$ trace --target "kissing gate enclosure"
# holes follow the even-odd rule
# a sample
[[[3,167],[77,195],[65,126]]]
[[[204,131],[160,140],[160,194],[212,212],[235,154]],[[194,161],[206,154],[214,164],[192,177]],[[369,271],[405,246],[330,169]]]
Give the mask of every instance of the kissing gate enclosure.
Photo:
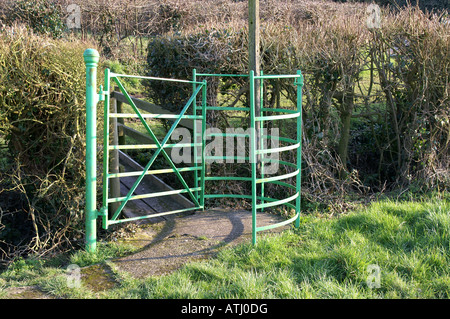
[[[114,224],[135,220],[205,209],[205,200],[211,198],[243,198],[252,200],[252,242],[256,245],[256,233],[262,231],[294,222],[298,228],[300,215],[301,148],[302,94],[303,78],[299,70],[295,75],[257,75],[252,71],[247,75],[221,74],[205,74],[193,72],[193,80],[184,80],[117,74],[105,69],[103,85],[98,94],[96,82],[99,55],[96,50],[88,49],[83,53],[86,66],[86,234],[86,250],[96,251],[96,236],[97,218],[101,218],[104,230]],[[192,93],[178,114],[145,113],[141,112],[123,84],[125,78],[135,78],[153,81],[182,83],[192,86]],[[242,77],[248,79],[249,91],[249,107],[207,105],[207,94],[208,78]],[[126,204],[133,200],[166,196],[176,194],[185,194],[194,205],[188,208],[159,212],[125,219],[122,213]],[[264,98],[264,80],[277,80],[279,79],[291,79],[296,87],[296,106],[290,109],[261,106],[259,113],[256,107],[258,91],[262,102]],[[143,127],[152,144],[121,145],[111,139],[110,123],[111,119],[125,119],[135,118]],[[249,114],[248,129],[242,133],[208,132],[207,113],[211,111],[240,111]],[[153,149],[154,151],[142,171],[124,172],[110,172],[110,153],[124,149]],[[249,141],[248,153],[239,149],[234,156],[218,154],[210,155],[206,153],[206,141],[212,136],[223,138],[241,137]],[[174,174],[182,189],[160,191],[147,194],[134,194],[145,176],[164,173]],[[96,108],[99,101],[104,101],[103,137],[102,202],[97,210],[96,178],[97,174],[97,137]],[[246,176],[211,176],[206,174],[206,162],[215,161],[245,161],[251,165],[250,173]],[[215,193],[205,193],[205,184],[211,181],[235,181],[251,183],[251,194]],[[280,223],[268,225],[258,225],[257,212],[269,207],[273,207],[283,205],[294,210],[294,216]],[[113,84],[117,86],[134,113],[120,113],[110,107],[110,91]],[[181,122],[192,121],[192,143],[169,143],[171,136]],[[137,177],[125,196],[112,197],[110,189],[111,180],[132,176]],[[178,167],[168,153],[171,148],[191,149],[193,161],[189,167]],[[281,135],[283,135],[283,123],[284,119],[295,119],[296,123],[295,138],[272,134],[266,129],[268,124],[279,123]],[[164,138],[160,140],[145,119],[170,119],[171,126]],[[265,193],[265,187],[269,184],[274,184],[280,187],[290,189],[291,195],[285,198],[268,197]],[[288,167],[287,173],[265,173],[265,166],[274,163]],[[295,161],[289,162],[270,155],[291,150],[296,152]],[[262,142],[267,139],[285,144],[280,147],[269,147]],[[154,162],[161,157],[167,166],[163,168],[154,168]],[[190,186],[181,173],[193,174]],[[287,179],[295,180],[293,186]]]

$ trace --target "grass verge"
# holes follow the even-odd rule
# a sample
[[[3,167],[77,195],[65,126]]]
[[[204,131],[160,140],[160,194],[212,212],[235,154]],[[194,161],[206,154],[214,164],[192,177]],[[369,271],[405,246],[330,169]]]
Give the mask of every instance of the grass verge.
[[[235,248],[223,249],[216,257],[206,261],[191,263],[166,276],[137,279],[118,271],[112,262],[106,261],[113,255],[126,253],[127,249],[107,245],[100,250],[108,251],[90,260],[83,254],[79,253],[72,256],[71,262],[80,264],[105,263],[110,268],[116,284],[109,289],[95,293],[85,287],[68,289],[65,268],[45,266],[39,262],[22,261],[0,274],[0,297],[5,297],[6,287],[13,285],[37,285],[43,290],[60,297],[71,298],[293,298],[450,298],[450,202],[447,198],[418,201],[401,201],[383,200],[371,204],[367,207],[340,217],[330,219],[307,216],[303,218],[299,229],[293,229],[279,235],[261,236],[256,247],[246,243]],[[373,272],[374,267],[381,272]]]

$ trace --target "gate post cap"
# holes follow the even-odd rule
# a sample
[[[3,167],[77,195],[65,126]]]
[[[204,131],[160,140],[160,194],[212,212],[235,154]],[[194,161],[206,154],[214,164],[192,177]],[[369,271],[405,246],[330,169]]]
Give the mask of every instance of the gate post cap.
[[[96,65],[98,63],[99,59],[99,54],[97,50],[90,48],[89,48],[85,50],[83,54],[84,60],[86,65],[88,64],[92,64]]]

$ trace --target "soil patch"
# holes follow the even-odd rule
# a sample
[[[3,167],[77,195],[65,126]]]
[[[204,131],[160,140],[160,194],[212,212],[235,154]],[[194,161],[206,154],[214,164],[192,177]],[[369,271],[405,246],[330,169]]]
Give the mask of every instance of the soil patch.
[[[8,293],[6,298],[9,299],[55,299],[55,297],[49,295],[43,292],[36,286],[26,286],[22,287],[18,287],[8,288],[7,291]]]
[[[114,288],[116,284],[112,272],[104,265],[96,265],[87,267],[81,269],[81,278],[83,286],[85,286],[89,289],[94,292],[99,292]]]

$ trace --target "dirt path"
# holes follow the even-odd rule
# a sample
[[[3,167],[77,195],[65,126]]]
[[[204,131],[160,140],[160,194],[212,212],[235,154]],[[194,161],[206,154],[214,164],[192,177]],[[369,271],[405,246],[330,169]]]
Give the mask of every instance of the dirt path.
[[[252,220],[250,212],[242,210],[235,210],[216,209],[185,216],[177,217],[142,228],[134,237],[127,240],[143,247],[136,254],[112,261],[120,270],[128,272],[134,276],[140,278],[152,275],[159,275],[168,273],[179,268],[186,263],[190,261],[205,259],[217,253],[219,249],[225,246],[232,246],[251,239]],[[278,217],[274,215],[259,213],[257,217],[258,225],[272,224],[281,221]],[[271,231],[280,231],[290,226],[285,226]]]

